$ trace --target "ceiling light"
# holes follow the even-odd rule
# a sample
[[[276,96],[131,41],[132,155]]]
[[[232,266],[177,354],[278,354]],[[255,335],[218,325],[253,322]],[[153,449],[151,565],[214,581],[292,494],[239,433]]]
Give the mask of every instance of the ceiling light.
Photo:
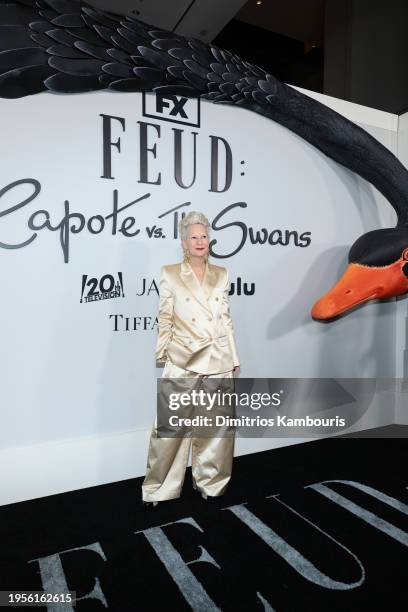
[[[257,0],[256,3],[258,6],[262,4],[262,0]]]

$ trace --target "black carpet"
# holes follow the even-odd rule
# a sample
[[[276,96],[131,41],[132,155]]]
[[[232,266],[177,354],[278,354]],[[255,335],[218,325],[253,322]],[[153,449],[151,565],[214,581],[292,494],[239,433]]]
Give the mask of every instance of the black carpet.
[[[363,439],[338,438],[317,441],[236,458],[231,483],[227,493],[215,501],[206,502],[191,488],[191,474],[188,470],[182,497],[178,500],[162,503],[152,510],[142,507],[140,499],[140,478],[0,507],[0,590],[72,590],[79,599],[72,607],[47,607],[52,611],[62,609],[83,612],[109,609],[116,612],[177,610],[266,610],[280,612],[321,611],[408,610],[408,504],[407,441],[400,437]],[[408,428],[400,427],[400,435],[408,435]],[[327,480],[348,481],[320,484]]]

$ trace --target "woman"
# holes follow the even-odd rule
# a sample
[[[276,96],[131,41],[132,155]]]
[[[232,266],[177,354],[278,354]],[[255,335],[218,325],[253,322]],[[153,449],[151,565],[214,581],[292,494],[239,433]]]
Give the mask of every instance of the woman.
[[[232,378],[239,365],[229,307],[229,282],[227,269],[208,263],[209,243],[209,222],[203,213],[192,211],[179,222],[179,231],[184,252],[184,262],[163,267],[160,276],[159,329],[156,350],[156,361],[165,362],[163,378],[192,378],[202,380],[210,377],[219,378]],[[180,496],[190,451],[192,445],[192,467],[193,485],[205,499],[222,495],[226,488],[231,476],[234,442],[234,437],[180,438],[158,438],[157,418],[150,439],[146,476],[142,486],[142,496],[145,504],[156,505],[160,501],[176,498]]]

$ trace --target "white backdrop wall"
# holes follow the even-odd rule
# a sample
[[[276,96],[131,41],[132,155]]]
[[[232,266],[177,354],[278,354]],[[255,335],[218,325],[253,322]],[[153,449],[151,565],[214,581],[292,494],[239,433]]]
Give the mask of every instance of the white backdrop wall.
[[[0,173],[0,274],[4,289],[1,302],[1,355],[0,504],[143,475],[145,468],[148,438],[155,411],[155,378],[161,375],[154,362],[159,271],[162,265],[181,261],[181,248],[174,230],[178,214],[197,208],[215,222],[212,263],[229,267],[231,283],[254,291],[252,295],[234,293],[230,299],[241,363],[241,376],[272,377],[394,377],[398,370],[395,303],[372,304],[330,325],[315,323],[308,314],[314,301],[327,291],[345,268],[349,246],[365,231],[395,224],[393,209],[371,185],[329,159],[287,129],[252,112],[223,105],[201,104],[201,126],[195,127],[144,116],[142,94],[95,93],[69,96],[42,94],[18,100],[0,100],[3,156]],[[319,95],[314,96],[358,122],[392,151],[397,153],[397,117]],[[222,192],[211,191],[211,143],[219,144],[219,190],[226,184],[225,142],[232,155],[232,184]],[[297,440],[240,440],[236,454],[271,448]],[[108,287],[111,275],[121,297],[85,301],[94,287]],[[298,234],[298,247],[291,233],[288,244],[254,244],[250,237],[264,230],[274,243],[287,230]],[[179,186],[174,177],[175,139],[178,133],[182,141],[182,179],[189,188]],[[60,226],[66,209],[83,216],[85,227],[77,233],[81,218],[70,219],[71,231],[62,234]],[[393,423],[394,411],[392,404],[386,412],[379,405],[374,424]],[[141,170],[144,128],[147,140],[147,176]],[[103,115],[110,117],[111,135],[103,134]],[[23,206],[17,206],[34,193],[34,184],[39,192]],[[148,94],[146,103],[154,109],[155,98]],[[115,231],[114,204],[116,196],[118,209]],[[196,145],[196,178],[194,174],[194,141]],[[10,184],[30,178],[33,183]],[[32,240],[21,248],[7,248]]]
[[[401,300],[398,304],[396,340],[397,362],[397,378],[401,379],[396,411],[396,423],[408,425],[408,300]],[[408,112],[399,116],[398,123],[398,156],[404,165],[408,167]]]

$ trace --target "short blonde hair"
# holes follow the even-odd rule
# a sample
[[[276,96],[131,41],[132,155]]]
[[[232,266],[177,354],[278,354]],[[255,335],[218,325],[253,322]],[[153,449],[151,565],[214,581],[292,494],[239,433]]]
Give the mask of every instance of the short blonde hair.
[[[179,225],[179,235],[182,240],[187,240],[188,236],[188,226],[195,224],[202,224],[206,229],[209,236],[210,226],[209,222],[207,218],[203,213],[196,211],[190,211],[187,215],[180,220]]]

